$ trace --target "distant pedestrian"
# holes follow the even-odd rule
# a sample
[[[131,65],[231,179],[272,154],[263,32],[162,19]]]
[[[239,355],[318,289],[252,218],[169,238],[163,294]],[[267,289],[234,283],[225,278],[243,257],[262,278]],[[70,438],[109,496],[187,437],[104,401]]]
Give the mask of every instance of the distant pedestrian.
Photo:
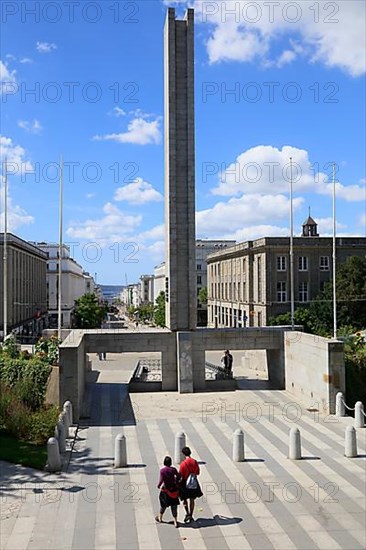
[[[103,360],[103,353],[102,352],[98,352],[97,355],[100,361]]]
[[[166,456],[164,460],[164,467],[160,469],[159,481],[157,487],[161,489],[159,494],[160,510],[159,514],[154,518],[158,523],[162,523],[163,514],[168,507],[171,507],[171,512],[173,517],[174,527],[179,527],[177,519],[177,508],[180,503],[179,498],[179,493],[178,484],[181,478],[180,474],[175,467],[172,467],[172,457]]]
[[[232,376],[233,357],[229,350],[225,350],[224,354],[221,359],[221,362],[226,374],[230,377]]]
[[[107,353],[106,352],[102,352],[102,359],[105,360],[107,359]]]
[[[180,465],[179,473],[181,474],[182,478],[180,493],[180,497],[185,508],[186,514],[184,521],[185,523],[189,523],[194,520],[193,515],[195,503],[195,499],[203,496],[197,477],[200,473],[200,469],[197,461],[191,457],[191,451],[189,447],[184,447],[181,452],[186,458]],[[189,506],[187,505],[189,500]]]

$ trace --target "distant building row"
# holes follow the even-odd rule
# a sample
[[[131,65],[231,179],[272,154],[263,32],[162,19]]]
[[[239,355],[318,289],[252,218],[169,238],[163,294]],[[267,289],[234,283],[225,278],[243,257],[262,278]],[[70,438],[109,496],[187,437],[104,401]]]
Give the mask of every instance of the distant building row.
[[[58,244],[28,242],[10,233],[7,236],[7,272],[8,276],[7,309],[7,327],[8,333],[13,330],[20,335],[32,337],[39,335],[44,328],[57,327],[58,303],[58,286],[59,248]],[[65,329],[72,325],[72,315],[75,299],[88,292],[93,293],[98,291],[93,278],[71,257],[69,248],[65,244],[62,248],[62,325]],[[0,316],[0,330],[3,334],[4,324],[4,284],[4,262],[0,261],[0,301],[1,305]],[[2,260],[4,253],[4,235],[0,233],[0,252]]]
[[[227,327],[266,326],[271,318],[290,311],[291,306],[290,265],[290,239],[286,237],[266,237],[238,244],[234,241],[222,240],[196,240],[197,321],[198,326]],[[309,216],[303,225],[302,236],[293,238],[294,292],[295,307],[308,304],[312,300],[323,290],[324,284],[332,279],[333,270],[332,261],[332,238],[319,236],[316,222]],[[158,295],[166,290],[165,262],[155,268],[154,275],[142,275],[139,284],[127,286],[121,298],[126,304],[138,307],[141,303],[155,302]],[[338,237],[336,241],[336,262],[342,263],[350,256],[366,257],[366,237]],[[201,304],[199,298],[200,289],[207,287],[207,304]]]

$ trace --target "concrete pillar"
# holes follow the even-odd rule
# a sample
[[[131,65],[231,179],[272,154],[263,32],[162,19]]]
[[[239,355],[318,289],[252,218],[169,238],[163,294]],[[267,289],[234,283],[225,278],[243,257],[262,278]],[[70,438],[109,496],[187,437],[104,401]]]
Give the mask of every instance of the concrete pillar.
[[[266,352],[268,373],[268,377],[272,387],[280,390],[285,389],[286,385],[285,380],[285,355],[281,344],[281,349],[267,349]],[[284,339],[284,335],[282,339]]]
[[[336,395],[336,416],[342,417],[345,416],[345,410],[343,393],[342,392],[338,392]]]
[[[180,464],[185,458],[185,457],[182,453],[182,448],[186,446],[186,437],[184,433],[180,432],[176,434],[175,439],[175,449],[174,458],[175,464]]]
[[[363,404],[361,401],[357,401],[355,405],[355,409],[354,424],[355,428],[364,428],[365,426],[365,421]]]
[[[63,406],[63,411],[65,411],[67,415],[69,428],[73,423],[73,417],[72,404],[70,401],[66,401]]]
[[[165,132],[165,202],[166,262],[166,326],[173,331],[182,330],[195,330],[197,316],[196,297],[195,210],[195,145],[194,122],[194,10],[188,9],[184,20],[175,20],[175,8],[168,8],[164,32],[164,57],[165,105],[164,116]]]
[[[233,461],[237,462],[241,462],[245,460],[244,439],[244,434],[242,430],[238,428],[234,433],[233,436]]]
[[[126,467],[127,465],[127,459],[126,440],[125,436],[122,434],[118,434],[115,439],[115,450],[114,467],[117,468]]]
[[[178,389],[179,393],[193,393],[194,389],[193,380],[193,350],[192,333],[188,332],[177,332],[177,357],[178,379]]]
[[[357,444],[356,431],[354,427],[352,426],[347,426],[345,432],[345,456],[349,458],[357,457]]]
[[[47,462],[47,468],[49,472],[56,472],[61,470],[61,461],[59,449],[59,444],[56,438],[52,437],[47,440],[47,451],[48,455]]]
[[[293,460],[298,460],[302,458],[301,453],[301,438],[299,429],[297,427],[293,427],[290,431],[289,440],[289,458]]]

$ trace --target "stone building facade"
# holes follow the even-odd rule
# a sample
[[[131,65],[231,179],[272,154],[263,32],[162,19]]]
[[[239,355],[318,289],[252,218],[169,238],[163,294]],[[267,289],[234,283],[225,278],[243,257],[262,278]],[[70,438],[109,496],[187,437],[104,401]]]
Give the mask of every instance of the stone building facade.
[[[211,255],[207,257],[208,279],[208,327],[229,327],[266,326],[270,318],[290,311],[290,239],[286,237],[265,237],[252,241],[248,241]],[[325,283],[332,279],[332,237],[319,237],[315,226],[305,223],[303,227],[303,236],[293,238],[294,262],[294,294],[295,308],[308,304],[323,288]],[[336,241],[336,263],[344,262],[348,256],[366,256],[366,237],[338,237]]]
[[[16,334],[32,337],[38,336],[47,325],[47,289],[46,284],[47,254],[35,246],[8,232],[7,240],[7,334],[13,330]],[[3,260],[4,252],[4,234],[0,233],[0,252],[1,256],[0,269],[0,301],[1,305],[0,312],[0,330],[3,334],[4,326],[4,311],[3,307],[4,301],[4,264]]]

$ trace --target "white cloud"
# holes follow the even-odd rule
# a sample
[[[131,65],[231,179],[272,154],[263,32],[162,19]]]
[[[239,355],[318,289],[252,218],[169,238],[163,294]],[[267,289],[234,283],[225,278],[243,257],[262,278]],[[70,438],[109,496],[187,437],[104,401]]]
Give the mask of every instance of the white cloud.
[[[20,128],[24,129],[26,132],[34,134],[40,134],[43,130],[43,128],[40,122],[36,119],[32,121],[21,120],[16,123]]]
[[[275,195],[253,194],[246,194],[239,198],[232,198],[227,202],[218,202],[211,208],[197,212],[196,219],[198,232],[203,235],[214,235],[218,236],[227,233],[229,224],[231,233],[234,233],[244,227],[256,225],[263,225],[270,220],[273,222],[277,220],[289,220],[290,206],[289,197],[279,194]],[[293,201],[293,207],[295,211],[303,205],[303,198],[297,196]]]
[[[116,106],[108,113],[118,118],[127,114],[123,109],[118,106]]]
[[[338,67],[353,76],[365,74],[365,3],[358,0],[341,0],[337,2],[319,3],[295,2],[291,3],[269,2],[262,0],[251,2],[244,0],[227,0],[223,2],[204,2],[196,0],[192,4],[196,10],[196,21],[208,24],[210,34],[206,44],[210,63],[225,61],[262,61],[264,66],[276,64],[280,66],[294,59],[294,54],[302,53],[312,62],[320,62],[330,67]],[[285,49],[293,54],[287,53],[276,61],[270,60],[271,48],[278,41],[287,39],[290,47]],[[297,48],[294,48],[294,38],[296,38]]]
[[[33,63],[33,60],[30,58],[27,57],[20,59],[20,63],[23,64],[29,64]]]
[[[132,216],[124,213],[111,203],[106,203],[103,208],[104,216],[98,219],[89,219],[84,222],[78,222],[72,223],[66,231],[67,235],[73,238],[78,238],[100,243],[103,247],[110,243],[119,242],[132,232],[135,228],[141,224],[142,219],[142,215]]]
[[[152,144],[158,144],[161,142],[160,117],[152,121],[147,121],[142,118],[136,118],[129,122],[127,132],[109,134],[101,136],[97,135],[92,139],[99,141],[115,141],[119,143],[128,143],[141,145]]]
[[[57,45],[54,43],[45,42],[41,42],[37,41],[36,46],[37,51],[40,53],[49,53],[56,49],[57,49]]]
[[[5,83],[15,83],[16,81],[16,71],[14,70],[9,70],[7,65],[5,64],[0,60],[0,81],[1,89]]]
[[[307,151],[290,146],[284,146],[280,149],[269,145],[259,145],[241,153],[234,162],[227,166],[219,176],[219,185],[211,191],[216,195],[238,195],[244,193],[258,193],[289,192],[290,182],[290,157],[292,157],[293,175],[293,190],[311,190],[318,184],[315,182],[323,182],[328,177],[324,173],[315,173],[308,156]],[[209,166],[210,171],[214,169]]]
[[[90,199],[96,196],[96,194],[94,193],[87,193],[86,196],[87,199]]]
[[[318,225],[318,233],[322,236],[331,236],[333,233],[333,219],[332,217],[329,217],[325,218],[317,218],[316,221]],[[344,224],[340,222],[336,221],[336,233],[338,234],[339,231],[347,228],[348,227]]]
[[[143,232],[138,235],[138,239],[141,241],[158,240],[163,240],[165,235],[164,231],[165,227],[163,223],[152,228],[147,231]]]
[[[365,186],[353,185],[349,185],[345,186],[338,182],[336,182],[335,187],[336,200],[338,199],[342,199],[348,202],[366,201],[366,193]],[[333,183],[328,183],[323,187],[319,188],[318,192],[322,194],[331,195],[333,194]]]
[[[5,194],[4,162],[6,157],[7,162],[8,182],[7,206],[8,214],[8,230],[13,231],[22,225],[33,223],[34,217],[27,213],[21,206],[14,204],[13,200],[10,194],[11,175],[20,175],[25,172],[34,171],[31,163],[24,158],[25,154],[25,150],[20,146],[14,145],[11,139],[4,136],[0,136],[0,160],[2,167],[3,174],[0,178],[1,211],[0,216],[0,230],[4,231],[4,213],[3,209]]]
[[[359,217],[358,225],[362,228],[365,235],[366,237],[366,214],[364,214]]]
[[[114,200],[119,201],[125,201],[131,204],[143,204],[149,202],[160,202],[163,200],[163,196],[149,183],[145,181],[141,178],[137,178],[135,181],[122,187],[117,188],[115,193]]]
[[[20,175],[26,172],[33,172],[34,170],[32,165],[30,161],[25,160],[25,149],[18,145],[14,145],[11,138],[6,137],[0,135],[0,159],[2,163],[7,158],[8,175]]]
[[[290,185],[290,156],[292,159],[293,173],[293,192],[314,192],[328,195],[332,194],[332,186],[326,173],[318,171],[318,163],[312,164],[307,151],[290,146],[283,146],[281,150],[270,145],[260,145],[249,149],[240,154],[235,161],[224,168],[219,175],[219,184],[211,190],[216,195],[228,196],[239,195],[243,193],[289,193]],[[361,185],[347,185],[337,182],[336,186],[337,198],[349,201],[358,201],[365,200],[365,187],[361,181]],[[219,170],[219,166],[210,163],[203,168],[209,173]]]

